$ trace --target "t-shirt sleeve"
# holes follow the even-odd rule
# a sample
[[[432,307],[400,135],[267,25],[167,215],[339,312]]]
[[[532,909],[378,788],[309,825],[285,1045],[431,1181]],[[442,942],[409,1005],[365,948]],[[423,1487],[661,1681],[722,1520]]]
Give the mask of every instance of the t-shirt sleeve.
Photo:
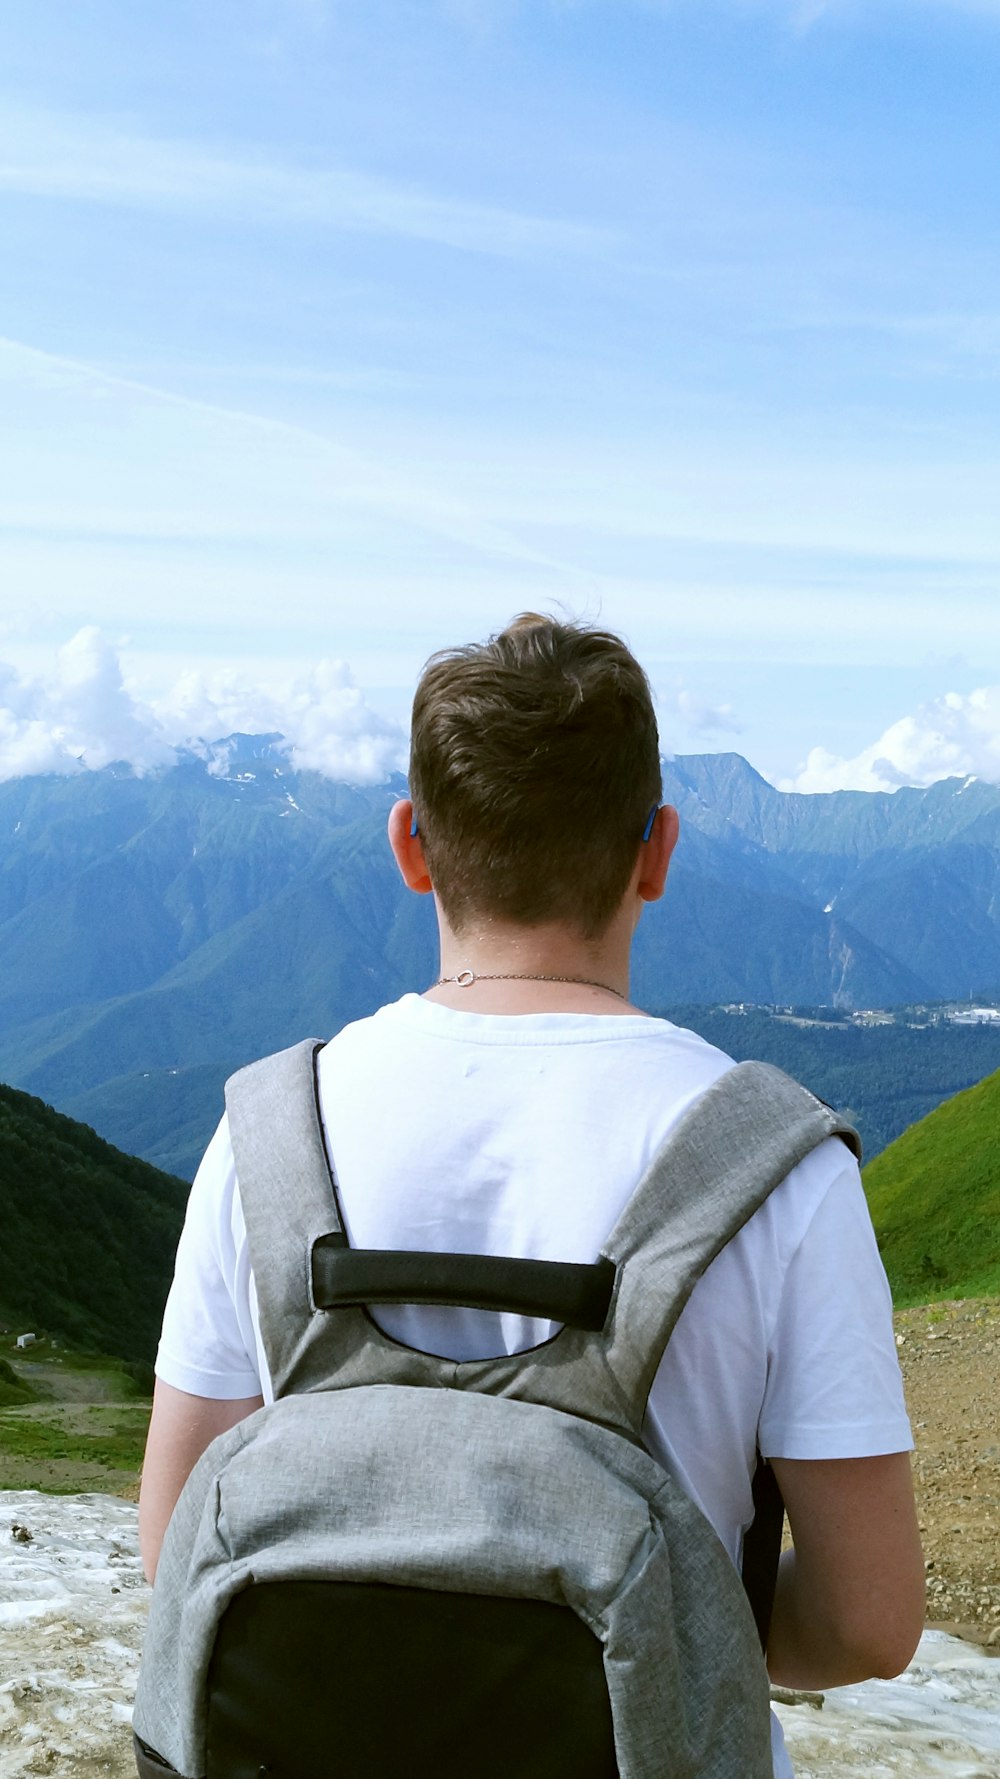
[[[847,1154],[818,1205],[786,1271],[768,1356],[768,1378],[758,1431],[763,1456],[805,1460],[875,1456],[913,1449],[895,1344],[890,1291],[878,1251],[857,1166]]]
[[[211,1399],[240,1399],[260,1394],[261,1380],[249,1310],[249,1265],[227,1121],[224,1117],[204,1155],[193,1184],[176,1258],[174,1277],[165,1309],[155,1371],[162,1381],[186,1392]]]

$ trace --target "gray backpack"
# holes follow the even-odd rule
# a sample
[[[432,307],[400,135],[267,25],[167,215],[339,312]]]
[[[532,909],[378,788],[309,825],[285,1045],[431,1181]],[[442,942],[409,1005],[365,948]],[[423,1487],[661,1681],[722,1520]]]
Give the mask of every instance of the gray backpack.
[[[135,1709],[136,1757],[141,1779],[315,1779],[425,1774],[486,1779],[772,1779],[767,1680],[757,1625],[740,1578],[706,1519],[641,1444],[646,1401],[669,1335],[698,1277],[792,1167],[831,1134],[857,1146],[854,1132],[830,1109],[774,1068],[750,1062],[727,1072],[681,1119],[633,1193],[593,1267],[481,1256],[357,1251],[347,1245],[321,1132],[312,1041],[244,1069],[226,1087],[230,1124],[274,1401],[216,1440],[194,1468],[171,1520],[161,1553]],[[375,1325],[368,1304],[455,1303],[549,1317],[564,1324],[552,1339],[522,1354],[458,1363],[401,1346]]]

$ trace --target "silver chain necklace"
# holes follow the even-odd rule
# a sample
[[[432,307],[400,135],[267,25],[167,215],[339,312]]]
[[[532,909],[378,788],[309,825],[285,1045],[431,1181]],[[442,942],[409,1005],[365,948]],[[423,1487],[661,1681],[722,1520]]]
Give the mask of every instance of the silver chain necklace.
[[[573,976],[520,973],[506,973],[484,974],[465,968],[456,975],[438,978],[434,987],[452,984],[465,988],[481,981],[534,981],[591,986],[627,1001],[629,996],[608,985],[591,979],[584,979]]]

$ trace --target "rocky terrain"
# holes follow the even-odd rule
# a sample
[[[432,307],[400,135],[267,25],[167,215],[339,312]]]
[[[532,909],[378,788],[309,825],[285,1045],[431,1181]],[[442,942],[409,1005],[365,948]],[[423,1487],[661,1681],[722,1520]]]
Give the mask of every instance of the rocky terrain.
[[[95,1494],[52,1496],[29,1490],[0,1491],[0,1779],[33,1779],[37,1775],[73,1775],[75,1779],[134,1779],[130,1719],[149,1592],[142,1575],[137,1550],[137,1508],[110,1496]]]
[[[75,1779],[133,1779],[129,1717],[149,1596],[138,1565],[135,1507],[109,1495],[54,1496],[25,1490],[0,1492],[0,1779],[72,1774]],[[897,1775],[907,1779],[995,1779],[1000,1775],[1000,1664],[967,1642],[931,1630],[906,1675],[893,1682],[875,1682],[778,1706],[799,1779],[871,1779]]]

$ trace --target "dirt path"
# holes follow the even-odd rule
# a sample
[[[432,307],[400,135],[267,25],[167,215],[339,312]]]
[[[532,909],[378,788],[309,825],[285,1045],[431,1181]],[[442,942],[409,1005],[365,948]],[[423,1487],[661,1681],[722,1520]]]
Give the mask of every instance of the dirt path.
[[[967,1300],[896,1313],[897,1340],[916,1445],[915,1477],[927,1568],[929,1621],[978,1640],[1000,1652],[1000,1302]]]
[[[118,1373],[103,1374],[96,1370],[76,1370],[57,1368],[50,1362],[46,1364],[20,1360],[10,1360],[19,1377],[32,1387],[41,1401],[57,1401],[89,1403],[119,1400],[121,1395],[121,1381]]]

